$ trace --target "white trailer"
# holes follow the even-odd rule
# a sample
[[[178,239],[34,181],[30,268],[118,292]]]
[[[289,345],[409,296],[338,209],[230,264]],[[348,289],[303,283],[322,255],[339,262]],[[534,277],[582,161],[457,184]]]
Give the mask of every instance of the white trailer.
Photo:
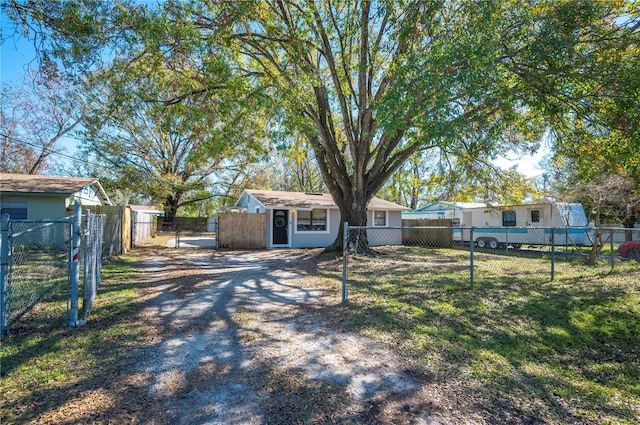
[[[463,209],[460,226],[467,228],[474,227],[473,238],[476,246],[483,248],[487,247],[493,249],[510,245],[516,249],[524,245],[549,245],[553,244],[566,246],[577,245],[591,245],[591,239],[587,236],[588,228],[588,221],[582,205],[578,203],[549,202],[532,204],[499,206],[492,206]],[[454,239],[468,244],[471,231],[460,229],[454,232]]]

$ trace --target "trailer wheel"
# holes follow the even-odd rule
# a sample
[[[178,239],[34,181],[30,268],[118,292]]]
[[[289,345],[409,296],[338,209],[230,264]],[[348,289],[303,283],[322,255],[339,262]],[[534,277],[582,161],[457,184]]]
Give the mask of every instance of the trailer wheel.
[[[636,248],[632,249],[628,252],[628,258],[635,260],[639,262],[640,262],[640,249]]]
[[[482,238],[478,238],[476,242],[478,248],[486,248],[487,244],[487,243],[486,239]]]
[[[493,238],[490,238],[488,244],[490,249],[497,249],[499,246],[499,244],[497,240]]]

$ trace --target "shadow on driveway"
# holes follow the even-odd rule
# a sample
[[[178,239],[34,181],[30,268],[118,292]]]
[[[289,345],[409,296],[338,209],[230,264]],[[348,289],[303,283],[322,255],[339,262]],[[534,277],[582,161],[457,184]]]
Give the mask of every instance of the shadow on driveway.
[[[336,289],[305,288],[304,283],[309,276],[304,263],[310,255],[310,251],[256,251],[238,252],[181,250],[158,254],[150,258],[141,272],[148,295],[146,316],[160,328],[161,340],[147,350],[145,358],[140,360],[141,374],[149,378],[149,390],[153,398],[163,404],[169,422],[188,424],[215,423],[243,423],[368,422],[379,413],[378,405],[389,396],[400,396],[415,389],[415,383],[398,371],[394,356],[380,346],[357,334],[339,334],[324,326],[322,318],[300,307],[306,305],[339,302]]]

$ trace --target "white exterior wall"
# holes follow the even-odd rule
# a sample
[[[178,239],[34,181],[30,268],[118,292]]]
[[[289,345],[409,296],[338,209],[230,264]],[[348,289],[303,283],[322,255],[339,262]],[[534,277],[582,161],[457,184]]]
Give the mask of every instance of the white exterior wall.
[[[386,226],[372,229],[367,232],[368,241],[370,246],[395,245],[402,245],[402,229],[385,229],[384,227],[402,227],[402,215],[401,211],[385,211],[386,215]],[[367,222],[369,227],[374,227],[374,210],[367,212]]]
[[[279,248],[284,246],[273,244],[273,210],[288,210],[288,243],[286,247],[295,248],[310,248],[325,247],[333,243],[338,233],[338,229],[340,221],[340,214],[338,209],[329,209],[327,216],[327,231],[297,231],[297,211],[284,208],[276,208],[267,210],[267,248]]]
[[[74,196],[70,197],[67,202],[67,207],[72,207],[76,200],[80,202],[82,206],[83,205],[104,205],[103,200],[98,191],[93,185],[89,185],[74,194]]]
[[[297,231],[297,210],[288,210],[288,231],[289,243],[287,247],[294,248],[312,248],[325,247],[334,242],[339,232],[340,220],[340,213],[338,209],[329,209],[327,217],[327,231]],[[402,245],[402,233],[401,229],[386,229],[381,226],[380,230],[373,230],[368,233],[370,246],[391,245]],[[286,210],[286,208],[275,208],[267,210],[267,248],[279,248],[284,246],[279,245],[273,246],[273,212],[275,209],[280,210]],[[400,227],[402,223],[401,211],[387,211],[387,227]],[[372,226],[373,220],[373,211],[368,212],[368,226]]]
[[[294,248],[302,248],[325,247],[334,242],[337,236],[340,223],[340,213],[338,209],[329,209],[327,216],[327,231],[309,231],[301,232],[297,230],[297,211],[294,210],[290,211],[290,235],[292,242],[291,246]]]

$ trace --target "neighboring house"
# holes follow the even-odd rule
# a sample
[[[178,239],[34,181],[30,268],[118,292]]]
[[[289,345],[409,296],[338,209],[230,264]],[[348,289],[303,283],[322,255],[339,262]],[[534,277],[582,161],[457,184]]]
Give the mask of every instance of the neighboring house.
[[[482,203],[449,202],[444,201],[440,201],[438,202],[433,202],[413,211],[403,212],[402,215],[402,219],[407,220],[421,220],[426,219],[430,220],[435,219],[452,219],[454,225],[460,225],[462,218],[462,210],[469,208],[473,208],[486,207],[486,204]]]
[[[0,208],[2,214],[7,213],[14,219],[39,219],[62,218],[66,217],[76,201],[86,206],[92,205],[111,205],[109,198],[97,179],[91,178],[58,177],[38,175],[8,174],[0,173]]]
[[[243,209],[248,213],[265,213],[267,217],[266,236],[267,248],[298,248],[325,247],[334,242],[337,236],[340,223],[340,212],[330,194],[257,190],[246,189],[240,196],[235,206]],[[400,205],[377,198],[373,198],[368,205],[368,225],[378,227],[401,226],[401,213],[409,209]],[[400,229],[381,232],[369,232],[368,236],[370,245],[393,245],[402,243],[402,234]]]

